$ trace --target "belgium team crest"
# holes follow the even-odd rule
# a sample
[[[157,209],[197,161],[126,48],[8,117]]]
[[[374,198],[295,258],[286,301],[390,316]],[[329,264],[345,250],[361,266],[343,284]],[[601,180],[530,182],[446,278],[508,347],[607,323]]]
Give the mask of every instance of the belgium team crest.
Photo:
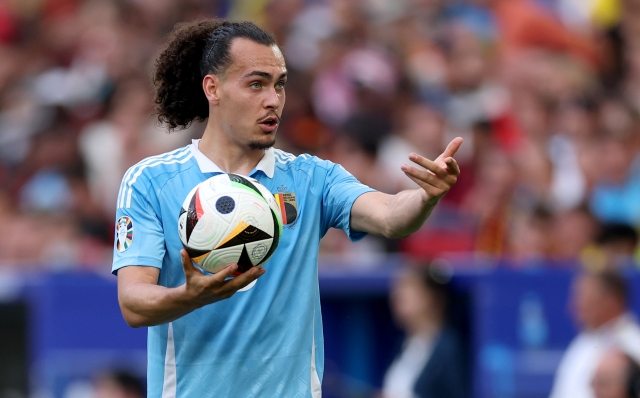
[[[284,192],[275,194],[273,194],[280,208],[283,222],[284,226],[285,225],[293,224],[297,218],[298,212],[297,203],[295,193],[291,192]]]

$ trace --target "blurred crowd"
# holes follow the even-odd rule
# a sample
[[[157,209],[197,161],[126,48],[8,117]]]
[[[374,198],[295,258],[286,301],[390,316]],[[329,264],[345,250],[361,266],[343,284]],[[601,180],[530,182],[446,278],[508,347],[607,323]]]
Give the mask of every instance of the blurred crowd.
[[[213,16],[252,20],[275,35],[286,57],[289,74],[287,100],[276,146],[295,154],[310,153],[340,163],[364,183],[389,193],[416,186],[399,169],[412,151],[435,159],[454,136],[466,139],[456,157],[463,171],[457,185],[446,195],[424,228],[409,238],[393,241],[370,238],[355,246],[339,233],[328,233],[321,250],[327,257],[396,252],[419,258],[445,257],[502,260],[517,267],[544,263],[573,264],[577,261],[592,269],[636,266],[640,215],[640,0],[163,0],[0,0],[0,263],[8,267],[103,267],[111,261],[116,195],[125,170],[144,157],[183,146],[202,133],[201,124],[169,135],[152,114],[153,97],[150,77],[155,57],[165,35],[178,22]]]

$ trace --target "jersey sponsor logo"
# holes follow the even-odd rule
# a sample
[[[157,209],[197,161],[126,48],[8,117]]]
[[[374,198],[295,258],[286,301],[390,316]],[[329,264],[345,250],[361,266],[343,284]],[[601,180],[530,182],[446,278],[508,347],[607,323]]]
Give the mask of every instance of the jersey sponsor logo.
[[[284,225],[289,225],[293,224],[296,220],[298,216],[298,209],[296,197],[295,193],[291,192],[282,192],[274,195],[279,206],[281,211],[282,220]]]
[[[127,216],[122,216],[117,220],[115,228],[116,228],[116,248],[118,252],[124,252],[131,246],[133,238],[133,222],[131,218]]]

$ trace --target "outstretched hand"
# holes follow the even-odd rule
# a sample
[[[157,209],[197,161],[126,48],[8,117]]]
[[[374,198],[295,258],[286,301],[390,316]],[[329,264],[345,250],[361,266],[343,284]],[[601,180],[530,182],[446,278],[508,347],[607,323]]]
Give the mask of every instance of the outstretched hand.
[[[401,168],[404,173],[421,187],[426,194],[425,201],[437,201],[455,184],[460,173],[459,167],[456,161],[453,157],[461,145],[463,141],[462,137],[457,137],[450,142],[444,152],[433,161],[414,153],[409,155],[409,159],[423,168],[403,164]]]
[[[181,260],[186,279],[185,286],[189,297],[203,306],[212,303],[229,298],[235,294],[238,290],[244,288],[266,272],[265,268],[259,267],[254,267],[238,276],[233,277],[237,269],[237,264],[232,264],[212,275],[206,275],[194,266],[186,250],[180,250]],[[234,278],[227,280],[230,277]]]

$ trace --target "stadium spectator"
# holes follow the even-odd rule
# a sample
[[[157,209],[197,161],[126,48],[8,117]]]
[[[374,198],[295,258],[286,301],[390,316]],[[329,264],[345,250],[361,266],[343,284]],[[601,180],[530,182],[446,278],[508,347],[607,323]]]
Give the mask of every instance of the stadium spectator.
[[[592,270],[634,268],[638,266],[636,257],[637,253],[639,238],[637,230],[628,224],[616,223],[609,223],[603,225],[593,243],[586,247],[581,257],[582,262],[585,267]]]
[[[596,369],[592,382],[592,386],[595,398],[636,398],[640,397],[640,367],[637,362],[622,351],[618,349],[614,348],[603,355]]]
[[[560,261],[568,261],[577,259],[582,253],[584,249],[594,240],[598,232],[599,223],[585,206],[557,212],[554,219],[554,223],[551,234],[551,239],[553,243],[553,248],[550,257],[554,258]]]
[[[608,270],[595,273],[584,273],[578,276],[574,284],[571,298],[575,318],[582,330],[570,344],[565,353],[557,370],[551,398],[562,398],[566,397],[589,398],[594,396],[591,385],[596,369],[603,356],[610,348],[617,346],[626,352],[637,361],[640,357],[640,327],[626,308],[627,288],[624,279],[613,271]]]
[[[450,297],[447,274],[435,267],[420,267],[404,272],[394,283],[390,297],[392,313],[397,324],[406,334],[402,349],[388,369],[385,375],[382,388],[382,398],[409,398],[413,397],[426,398],[446,397],[451,398],[466,398],[470,390],[463,345],[458,333],[447,322],[447,310]]]
[[[590,196],[590,204],[592,211],[601,221],[610,223],[614,222],[635,225],[640,224],[640,207],[637,199],[640,195],[640,156],[638,150],[638,140],[636,131],[631,132],[627,130],[619,134],[609,133],[602,137],[600,141],[600,149],[602,162],[599,163],[600,174]],[[610,116],[618,123],[623,122],[625,113]],[[634,123],[630,123],[624,129],[637,128]]]
[[[546,48],[554,51],[571,53],[595,65],[598,61],[597,55],[593,46],[586,38],[566,28],[535,2],[524,0],[476,0],[474,1],[489,3],[493,10],[498,21],[505,51],[511,52],[521,50],[525,48],[536,47]]]

